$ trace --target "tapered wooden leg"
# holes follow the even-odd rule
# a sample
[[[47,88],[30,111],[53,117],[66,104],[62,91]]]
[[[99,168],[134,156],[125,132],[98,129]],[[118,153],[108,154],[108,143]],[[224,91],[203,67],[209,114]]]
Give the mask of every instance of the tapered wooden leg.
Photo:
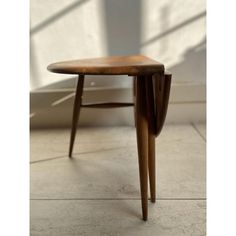
[[[146,101],[145,97],[146,93],[145,88],[145,77],[141,76],[140,75],[137,79],[136,88],[136,122],[137,142],[138,150],[139,168],[140,180],[141,198],[142,208],[143,220],[146,221],[148,217],[148,126],[146,108]]]
[[[151,202],[155,202],[156,200],[156,184],[155,163],[155,115],[154,94],[152,76],[146,76],[146,100],[147,106],[148,128],[148,160],[149,178],[150,188]]]
[[[136,87],[137,79],[135,75],[133,78],[133,96],[134,110],[134,118],[135,128],[136,126]]]
[[[72,122],[71,133],[70,141],[69,152],[69,156],[71,159],[72,155],[73,147],[75,138],[77,125],[79,117],[80,109],[82,101],[83,86],[84,82],[84,75],[79,75],[77,86],[74,103],[73,112]]]
[[[155,136],[151,133],[149,131],[148,142],[148,159],[149,177],[150,188],[151,202],[153,202],[153,204],[156,200],[156,183],[155,166]]]

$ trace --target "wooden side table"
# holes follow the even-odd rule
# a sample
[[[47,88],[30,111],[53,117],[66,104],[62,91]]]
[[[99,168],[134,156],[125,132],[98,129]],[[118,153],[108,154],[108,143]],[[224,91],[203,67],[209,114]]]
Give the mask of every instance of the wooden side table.
[[[78,60],[61,62],[54,63],[48,66],[48,70],[55,73],[72,74],[78,74],[78,81],[74,103],[72,123],[69,152],[69,157],[72,157],[73,146],[75,138],[77,125],[79,117],[80,110],[82,107],[93,108],[111,108],[129,106],[134,106],[138,153],[141,196],[142,210],[143,220],[147,221],[148,215],[148,173],[149,175],[151,202],[155,202],[156,198],[155,165],[155,138],[160,134],[165,120],[168,104],[172,74],[165,72],[164,65],[147,57],[140,55],[133,55],[131,56],[118,56],[99,58]],[[134,103],[106,103],[82,104],[82,98],[84,81],[85,75],[126,75],[134,77]]]

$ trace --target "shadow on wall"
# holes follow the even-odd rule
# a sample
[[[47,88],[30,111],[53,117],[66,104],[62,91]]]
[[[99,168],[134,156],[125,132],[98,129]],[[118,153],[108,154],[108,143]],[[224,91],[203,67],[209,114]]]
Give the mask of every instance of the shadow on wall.
[[[169,23],[168,20],[168,14],[170,14],[170,11],[168,6],[164,6],[161,11],[162,17],[162,29],[163,31],[159,34],[155,36],[143,43],[142,43],[141,47],[146,46],[156,41],[160,40],[160,39],[173,33],[184,27],[189,25],[206,16],[206,11],[204,11],[182,22],[166,30],[165,30]]]
[[[206,73],[206,37],[201,41],[201,42],[185,51],[183,55],[183,60],[179,63],[171,67],[167,68],[173,75],[174,81],[178,81],[180,83],[201,83],[201,82],[205,83]],[[66,79],[44,86],[43,86],[36,90],[36,91],[52,89],[59,88],[75,88],[77,81],[77,76],[71,76],[71,78]],[[115,79],[118,84],[118,80],[122,80],[119,75],[118,78],[114,78],[114,75],[113,78],[107,78],[108,82],[106,85],[112,86]],[[90,79],[88,76],[88,84],[92,80],[99,81],[106,78],[97,75],[95,79]],[[131,85],[132,82],[132,78],[127,76],[127,81],[128,79]]]
[[[35,26],[30,30],[30,34],[31,36],[37,33],[47,27],[51,24],[60,19],[71,12],[73,10],[74,10],[78,7],[84,3],[88,1],[89,0],[79,0],[81,1],[76,1],[66,7],[55,13]]]
[[[204,11],[174,26],[169,28],[168,14],[171,14],[169,7],[165,6],[161,8],[162,22],[161,24],[162,32],[145,42],[141,42],[141,27],[143,19],[141,8],[142,8],[142,0],[103,0],[102,3],[104,11],[104,24],[106,31],[107,55],[116,55],[139,54],[142,48],[143,47],[157,41],[162,38],[168,36],[174,32],[206,16],[206,12]],[[197,46],[186,51],[184,55],[184,61],[176,65],[169,68],[169,69],[174,75],[174,81],[184,82],[199,81],[204,80],[206,71],[206,57],[206,47],[199,48],[200,45]],[[81,1],[76,1],[47,18],[31,29],[31,36],[46,28],[51,24],[58,20],[62,19],[66,15],[89,0],[79,0]],[[93,76],[88,76],[85,82],[85,87],[90,87],[94,85],[97,87],[111,87],[109,86],[131,87],[132,82],[129,78],[122,76],[122,78],[114,78],[99,76],[101,77],[95,79]],[[34,43],[33,38],[31,38],[31,84],[36,88],[40,83],[40,74],[37,68],[37,52]],[[76,84],[75,76],[70,79],[60,80],[60,82],[44,86],[39,88],[40,90],[47,89],[74,88]],[[163,54],[168,46],[168,39],[162,41],[161,49],[160,53]]]
[[[102,0],[102,4],[104,11],[104,24],[106,31],[107,55],[127,55],[138,54],[140,53],[141,35],[141,0]],[[63,18],[65,16],[89,0],[81,0],[79,1],[75,1],[71,4],[55,13],[50,16],[32,28],[30,32],[31,36],[31,85],[34,87],[39,87],[40,83],[39,73],[37,70],[37,54],[34,46],[33,37],[39,32],[46,29],[50,25]],[[85,87],[91,87],[92,84],[96,84],[96,87],[105,86],[112,86],[131,87],[131,80],[125,76],[120,76],[123,78],[109,78],[112,76],[97,76],[95,80],[93,76],[87,76],[85,83]],[[45,86],[41,86],[38,90],[58,88],[59,89],[69,85],[69,88],[75,87],[74,76],[70,79],[66,79],[57,83],[53,83]]]
[[[183,61],[173,66],[168,68],[168,69],[173,75],[174,81],[178,81],[180,83],[187,83],[185,82],[194,83],[205,83],[206,73],[206,37],[204,37],[204,38],[200,43],[193,47],[189,49],[184,53],[184,57]]]
[[[142,47],[153,43],[164,37],[168,36],[186,26],[206,16],[206,12],[202,12],[173,27],[169,27],[168,15],[171,14],[167,6],[162,9],[162,32],[145,42],[141,43],[141,28],[142,22],[141,7],[141,0],[103,0],[104,12],[104,23],[106,30],[107,55],[116,55],[139,54]],[[56,125],[55,119],[63,120],[62,125],[67,126],[70,124],[74,93],[71,90],[45,94],[41,93],[31,94],[32,127],[35,124],[39,126],[44,124]],[[201,42],[185,51],[183,55],[183,60],[179,63],[168,68],[172,73],[174,81],[183,82],[205,82],[206,66],[206,37]],[[77,1],[73,4],[58,12],[36,26],[31,31],[31,36],[46,28],[49,25],[60,19],[78,6],[88,1],[88,0]],[[131,78],[107,78],[101,77],[94,79],[88,76],[86,80],[86,85],[96,80],[96,86],[101,87],[105,86],[120,85],[126,81],[121,87],[127,87],[127,83],[131,86],[132,82]],[[51,90],[63,88],[75,88],[77,75],[39,88],[35,91],[46,90]],[[38,75],[37,66],[36,53],[34,45],[34,41],[32,41],[31,48],[31,62],[32,76],[35,84],[39,84],[40,79]],[[85,109],[84,114],[84,120],[89,123],[88,116],[92,119],[96,116],[96,120],[107,119],[107,112],[95,112]],[[132,111],[126,114],[124,110],[118,110],[115,116],[114,124],[127,124],[128,116],[133,115]],[[129,102],[131,95],[120,90],[108,95],[112,102],[121,99]],[[168,45],[168,41],[164,40],[161,46],[162,50],[160,53],[164,53]]]
[[[142,18],[141,13],[141,0],[118,0],[120,1],[114,0],[103,0],[104,12],[104,24],[106,28],[107,52],[108,55],[127,55],[138,54],[140,53],[141,35],[141,22]]]
[[[37,88],[37,89],[33,91],[38,91],[46,89],[52,89],[69,88],[73,88],[76,86],[76,82],[74,78],[64,79],[64,80],[57,83],[52,83],[48,85],[44,86],[40,86],[41,84],[40,77],[40,73],[38,69],[38,67],[37,48],[35,46],[34,37],[37,37],[37,35],[40,31],[44,30],[49,26],[59,20],[61,20],[66,16],[79,7],[85,3],[89,1],[90,0],[77,0],[56,12],[52,14],[48,17],[30,29],[30,86],[33,87]]]
[[[133,55],[140,54],[141,34],[141,22],[142,18],[141,13],[141,0],[103,0],[102,4],[104,11],[104,26],[106,30],[106,40],[107,56],[118,55]],[[132,80],[126,76],[121,76],[117,77],[111,76],[88,76],[85,82],[85,87],[90,87],[91,84],[94,84],[98,87],[131,87],[132,83]]]

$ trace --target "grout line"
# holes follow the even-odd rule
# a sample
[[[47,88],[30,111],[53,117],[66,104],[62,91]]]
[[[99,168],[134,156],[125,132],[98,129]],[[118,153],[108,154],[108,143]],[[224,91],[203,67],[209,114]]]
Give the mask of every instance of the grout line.
[[[60,200],[58,201],[63,200],[61,201],[66,200],[68,201],[72,200],[87,201],[110,200],[108,201],[113,200],[141,200],[141,198],[69,198],[65,199],[57,198],[44,199],[40,198],[34,198],[29,200],[35,201],[39,200],[40,201],[49,201],[56,200],[54,201]],[[157,201],[174,200],[191,200],[189,201],[196,200],[208,200],[205,198],[156,198]],[[150,201],[150,198],[149,199]]]
[[[200,101],[170,101],[169,104],[205,104],[206,102],[207,101],[202,101],[198,100]]]
[[[202,139],[206,142],[206,139],[201,133],[195,125],[194,123],[190,123],[194,130],[200,135]]]

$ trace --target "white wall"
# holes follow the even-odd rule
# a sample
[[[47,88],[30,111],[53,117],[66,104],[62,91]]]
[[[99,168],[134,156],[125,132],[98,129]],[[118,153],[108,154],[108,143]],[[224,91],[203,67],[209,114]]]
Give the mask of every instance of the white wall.
[[[38,114],[42,111],[47,111],[50,105],[44,108],[38,99],[38,105],[34,100],[34,93],[46,91],[44,97],[51,93],[64,90],[73,91],[76,83],[75,76],[55,74],[51,73],[46,70],[47,65],[53,62],[65,60],[96,57],[111,55],[142,54],[150,57],[165,64],[166,68],[172,72],[173,78],[171,97],[171,102],[182,106],[181,110],[182,114],[178,114],[178,108],[174,108],[175,112],[170,114],[167,120],[190,121],[205,121],[205,99],[206,65],[205,0],[194,1],[190,0],[75,0],[62,0],[58,1],[52,0],[31,0],[30,10],[31,14],[31,43],[30,47],[31,51],[31,76],[30,83],[32,104],[31,111]],[[99,77],[87,76],[85,82],[86,87],[95,91],[99,88],[101,92],[112,87],[123,89],[131,86],[131,78],[123,76],[117,77]],[[119,124],[130,124],[131,117],[120,120]],[[184,99],[178,101],[176,94],[182,94]],[[50,96],[58,98],[58,93]],[[96,92],[97,98],[103,97]],[[127,94],[126,90],[118,94]],[[202,108],[195,111],[199,105]],[[118,95],[117,100],[122,99]],[[128,102],[131,97],[127,96]],[[186,116],[184,112],[186,106]],[[132,115],[132,112],[126,113]]]
[[[58,1],[52,0],[43,1],[35,0],[31,0],[31,78],[30,82],[32,90],[44,87],[50,85],[51,88],[65,87],[74,85],[74,80],[64,80],[72,76],[61,75],[49,73],[46,69],[47,65],[56,61],[81,58],[97,57],[118,54],[144,54],[164,63],[169,70],[174,74],[173,78],[175,83],[205,83],[205,0],[200,0],[196,1],[188,0],[104,0],[62,0]],[[130,86],[130,79],[122,80],[118,79],[110,80],[112,79],[95,79],[93,86],[110,86],[111,84],[117,86]],[[91,86],[91,80],[87,80],[86,86]]]

